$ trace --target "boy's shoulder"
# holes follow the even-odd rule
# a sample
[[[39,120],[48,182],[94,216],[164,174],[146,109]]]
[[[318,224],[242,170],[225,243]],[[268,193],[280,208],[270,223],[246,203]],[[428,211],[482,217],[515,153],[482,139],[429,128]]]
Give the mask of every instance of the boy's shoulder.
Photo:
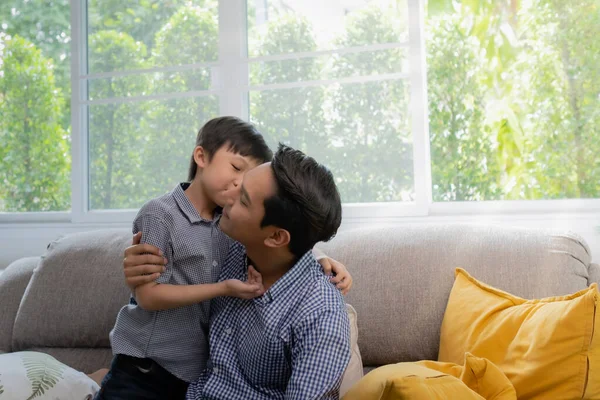
[[[170,217],[177,208],[176,204],[171,193],[167,193],[159,197],[157,197],[146,202],[139,210],[137,214],[136,219],[144,217],[153,217],[164,221],[172,219]]]

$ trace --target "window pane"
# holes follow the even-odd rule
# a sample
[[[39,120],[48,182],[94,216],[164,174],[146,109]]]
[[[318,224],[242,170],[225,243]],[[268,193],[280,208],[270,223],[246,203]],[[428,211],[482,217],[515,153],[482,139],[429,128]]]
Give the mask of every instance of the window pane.
[[[408,86],[404,81],[382,81],[357,84],[333,85],[326,87],[285,89],[254,92],[250,93],[251,118],[265,135],[271,148],[276,148],[276,143],[280,141],[300,149],[330,167],[336,179],[344,203],[360,202],[409,201],[414,200],[412,141],[409,116],[407,112],[409,99]]]
[[[130,208],[137,208],[150,199],[170,191],[179,182],[187,180],[187,171],[194,146],[197,132],[204,122],[216,116],[218,111],[218,100],[214,95],[204,97],[186,98],[164,101],[155,101],[102,105],[93,105],[89,107],[90,185],[90,209],[98,210]]]
[[[555,1],[525,0],[521,1],[480,1],[430,2],[426,23],[426,34],[433,190],[434,201],[479,200],[522,200],[580,198],[600,198],[600,95],[600,23],[600,0]]]
[[[395,73],[408,73],[409,69],[407,57],[407,50],[402,48],[354,53],[338,54],[277,61],[265,61],[250,63],[250,85],[256,85],[317,80],[326,80]]]
[[[409,103],[409,86],[404,74],[408,73],[407,48],[402,44],[407,38],[406,1],[345,1],[311,2],[284,2],[273,1],[265,8],[266,2],[249,2],[249,53],[254,56],[265,56],[335,49],[333,53],[310,57],[293,58],[285,60],[250,60],[250,84],[264,87],[250,92],[250,117],[267,137],[272,148],[280,140],[303,150],[331,168],[338,182],[343,202],[413,201],[415,197],[414,186],[411,124],[408,113]],[[303,81],[333,80],[320,86],[300,87]],[[272,87],[268,85],[294,83],[298,88]],[[352,77],[356,82],[349,83],[341,80]],[[362,47],[382,44],[388,45],[369,48]]]
[[[2,0],[0,7],[0,212],[55,211],[69,210],[71,201],[70,164],[70,23],[69,0],[48,2],[13,0]]]
[[[181,71],[158,72],[142,74],[138,74],[116,77],[92,79],[88,81],[88,95],[90,100],[108,99],[118,97],[127,97],[153,95],[182,92],[210,90],[211,81],[211,69],[207,68],[197,68],[189,70]]]
[[[174,65],[191,64],[216,61],[218,57],[218,9],[216,0],[197,1],[181,0],[173,0],[167,1],[151,0],[140,2],[136,0],[117,1],[111,0],[88,0],[88,23],[89,73],[95,73],[117,71]]]
[[[408,25],[406,0],[381,0],[377,1],[359,0],[311,0],[287,2],[280,0],[248,0],[248,55],[254,57],[275,54],[337,49],[347,47],[350,41],[355,46],[361,46],[406,41],[408,34]],[[279,38],[279,44],[263,40],[268,35]],[[393,21],[393,25],[385,26],[387,21]],[[384,25],[387,29],[382,29]]]

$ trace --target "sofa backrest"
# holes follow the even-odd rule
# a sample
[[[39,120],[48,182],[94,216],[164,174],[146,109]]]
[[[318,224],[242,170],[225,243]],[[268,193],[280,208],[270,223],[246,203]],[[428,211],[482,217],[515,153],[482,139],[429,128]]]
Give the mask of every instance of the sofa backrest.
[[[113,326],[119,309],[127,303],[129,298],[129,291],[124,283],[122,267],[123,254],[126,247],[131,244],[132,235],[130,230],[103,230],[72,234],[61,238],[51,243],[39,263],[23,296],[14,324],[12,342],[12,351],[17,351],[42,347],[61,347],[66,348],[89,347],[110,347],[108,335]]]
[[[454,276],[454,268],[460,266],[484,282],[525,298],[534,298],[571,293],[587,287],[591,279],[600,279],[600,267],[591,263],[589,249],[581,238],[568,232],[556,233],[494,226],[421,224],[362,228],[342,232],[330,242],[321,246],[327,254],[345,263],[353,275],[355,284],[346,300],[358,310],[359,344],[365,365],[379,365],[393,362],[437,358],[440,326]],[[35,270],[16,312],[11,340],[11,351],[35,348],[84,348],[109,347],[109,335],[119,309],[128,302],[129,292],[123,281],[122,263],[124,250],[131,243],[131,233],[128,229],[94,231],[69,235],[53,242]]]
[[[568,232],[557,233],[497,226],[431,224],[407,225],[382,227],[368,227],[342,232],[330,242],[320,246],[328,255],[345,263],[352,274],[355,284],[345,300],[357,310],[359,331],[359,346],[365,366],[417,360],[437,359],[439,344],[439,333],[447,301],[454,279],[455,267],[463,267],[477,279],[523,298],[537,298],[573,293],[588,286],[590,275],[596,280],[600,277],[598,265],[591,264],[589,248],[579,236]]]

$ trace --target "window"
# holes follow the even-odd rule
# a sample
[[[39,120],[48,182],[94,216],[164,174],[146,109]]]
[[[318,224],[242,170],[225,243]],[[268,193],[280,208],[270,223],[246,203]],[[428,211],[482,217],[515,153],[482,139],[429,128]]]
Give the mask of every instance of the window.
[[[600,198],[600,60],[600,0],[559,1],[535,0],[430,1],[425,29],[428,72],[429,120],[431,139],[431,160],[434,201],[497,200],[583,199]]]
[[[70,75],[70,43],[69,0],[57,0],[52,3],[42,1],[0,1],[0,212],[62,211],[70,209],[71,201],[70,161],[70,98],[71,94]]]
[[[551,0],[305,0],[143,0],[59,0],[49,4],[40,0],[5,0],[0,6],[0,178],[0,212],[71,211],[68,217],[75,221],[115,221],[152,198],[170,190],[185,178],[196,133],[203,123],[216,115],[236,115],[256,123],[273,148],[279,140],[303,150],[332,168],[346,207],[346,217],[424,215],[469,201],[479,207],[508,200],[600,199],[600,87],[600,48],[595,39],[600,35],[600,0],[555,1]]]

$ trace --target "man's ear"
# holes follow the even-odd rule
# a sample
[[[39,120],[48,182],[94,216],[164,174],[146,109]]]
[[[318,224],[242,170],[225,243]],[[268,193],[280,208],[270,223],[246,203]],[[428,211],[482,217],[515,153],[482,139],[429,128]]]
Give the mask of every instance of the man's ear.
[[[209,162],[207,153],[205,151],[202,146],[196,146],[194,150],[193,155],[196,164],[197,164],[198,168],[204,168],[208,163]]]
[[[289,232],[287,230],[276,227],[273,227],[272,232],[265,238],[264,242],[265,246],[273,248],[277,248],[287,246],[290,242],[291,237]]]

